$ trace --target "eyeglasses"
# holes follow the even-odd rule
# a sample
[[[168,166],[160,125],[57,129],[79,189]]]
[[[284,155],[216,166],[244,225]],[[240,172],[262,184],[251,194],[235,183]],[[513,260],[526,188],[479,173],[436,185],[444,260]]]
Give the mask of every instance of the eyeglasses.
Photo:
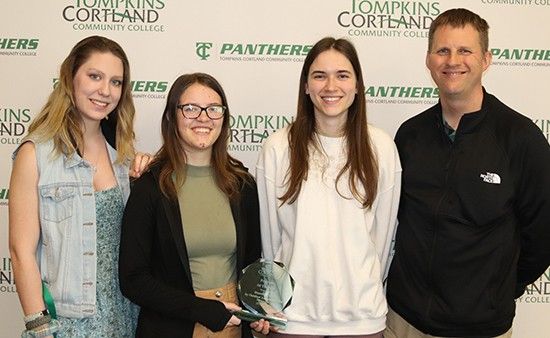
[[[226,109],[226,106],[216,104],[210,105],[206,107],[202,107],[194,104],[184,104],[180,105],[177,105],[177,109],[181,109],[183,116],[189,119],[197,119],[201,114],[205,110],[206,114],[210,119],[215,120],[222,118]]]

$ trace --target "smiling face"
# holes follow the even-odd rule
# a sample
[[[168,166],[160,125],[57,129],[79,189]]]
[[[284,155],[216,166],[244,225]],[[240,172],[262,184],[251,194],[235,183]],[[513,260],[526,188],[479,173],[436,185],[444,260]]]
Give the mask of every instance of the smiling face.
[[[341,53],[333,49],[329,49],[319,54],[312,63],[309,70],[305,89],[310,98],[313,103],[317,129],[323,134],[330,136],[337,136],[342,132],[346,122],[348,110],[354,101],[357,90],[357,84],[356,75],[350,61]]]
[[[426,58],[426,64],[431,73],[432,77],[440,90],[440,96],[442,100],[463,100],[468,101],[478,99],[482,96],[482,78],[483,72],[489,67],[491,60],[491,56],[490,52],[483,52],[481,46],[479,33],[474,29],[472,25],[468,24],[463,27],[453,27],[448,25],[442,26],[435,31],[432,44]]]
[[[204,110],[196,119],[190,119],[183,116],[181,109],[177,108],[177,121],[179,134],[182,140],[184,149],[188,158],[188,163],[196,165],[205,165],[211,162],[212,147],[220,135],[224,117],[216,120],[210,119]],[[180,97],[178,105],[193,104],[202,107],[206,107],[212,105],[222,105],[222,100],[219,94],[211,88],[198,83],[194,83],[185,90]]]
[[[124,71],[122,61],[111,53],[105,53],[95,52],[83,63],[77,71],[73,79],[74,96],[76,108],[82,119],[85,124],[92,122],[99,122],[115,109],[119,102],[121,95]]]

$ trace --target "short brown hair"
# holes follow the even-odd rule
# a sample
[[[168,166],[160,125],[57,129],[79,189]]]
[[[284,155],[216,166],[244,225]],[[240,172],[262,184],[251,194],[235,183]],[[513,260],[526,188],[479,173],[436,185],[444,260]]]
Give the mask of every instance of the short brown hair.
[[[448,25],[454,28],[463,27],[469,24],[479,33],[481,49],[484,53],[488,51],[489,40],[488,35],[489,26],[487,22],[477,14],[469,10],[462,8],[456,8],[454,9],[450,9],[442,13],[432,22],[429,30],[428,45],[428,51],[431,51],[434,34],[438,28]]]

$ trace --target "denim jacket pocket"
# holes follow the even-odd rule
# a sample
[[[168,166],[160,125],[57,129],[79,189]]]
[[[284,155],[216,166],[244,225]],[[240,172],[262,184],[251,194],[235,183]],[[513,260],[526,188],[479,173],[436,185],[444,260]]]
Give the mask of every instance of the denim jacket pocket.
[[[57,184],[45,186],[40,188],[40,194],[41,212],[40,210],[41,217],[44,221],[61,222],[71,217],[73,212],[73,202],[76,191],[76,187],[67,185]]]

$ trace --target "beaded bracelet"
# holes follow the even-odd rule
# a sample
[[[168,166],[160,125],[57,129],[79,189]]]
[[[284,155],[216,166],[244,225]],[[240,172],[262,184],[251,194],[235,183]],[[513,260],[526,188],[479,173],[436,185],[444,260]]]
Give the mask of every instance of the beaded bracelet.
[[[45,324],[50,323],[52,318],[51,317],[50,315],[45,315],[47,316],[41,316],[26,323],[25,324],[26,329],[28,330],[32,330],[41,326]]]
[[[51,322],[47,323],[48,324],[38,330],[24,330],[21,335],[21,338],[41,338],[51,336],[55,333],[58,332],[61,327],[60,323],[55,319],[51,319]]]

